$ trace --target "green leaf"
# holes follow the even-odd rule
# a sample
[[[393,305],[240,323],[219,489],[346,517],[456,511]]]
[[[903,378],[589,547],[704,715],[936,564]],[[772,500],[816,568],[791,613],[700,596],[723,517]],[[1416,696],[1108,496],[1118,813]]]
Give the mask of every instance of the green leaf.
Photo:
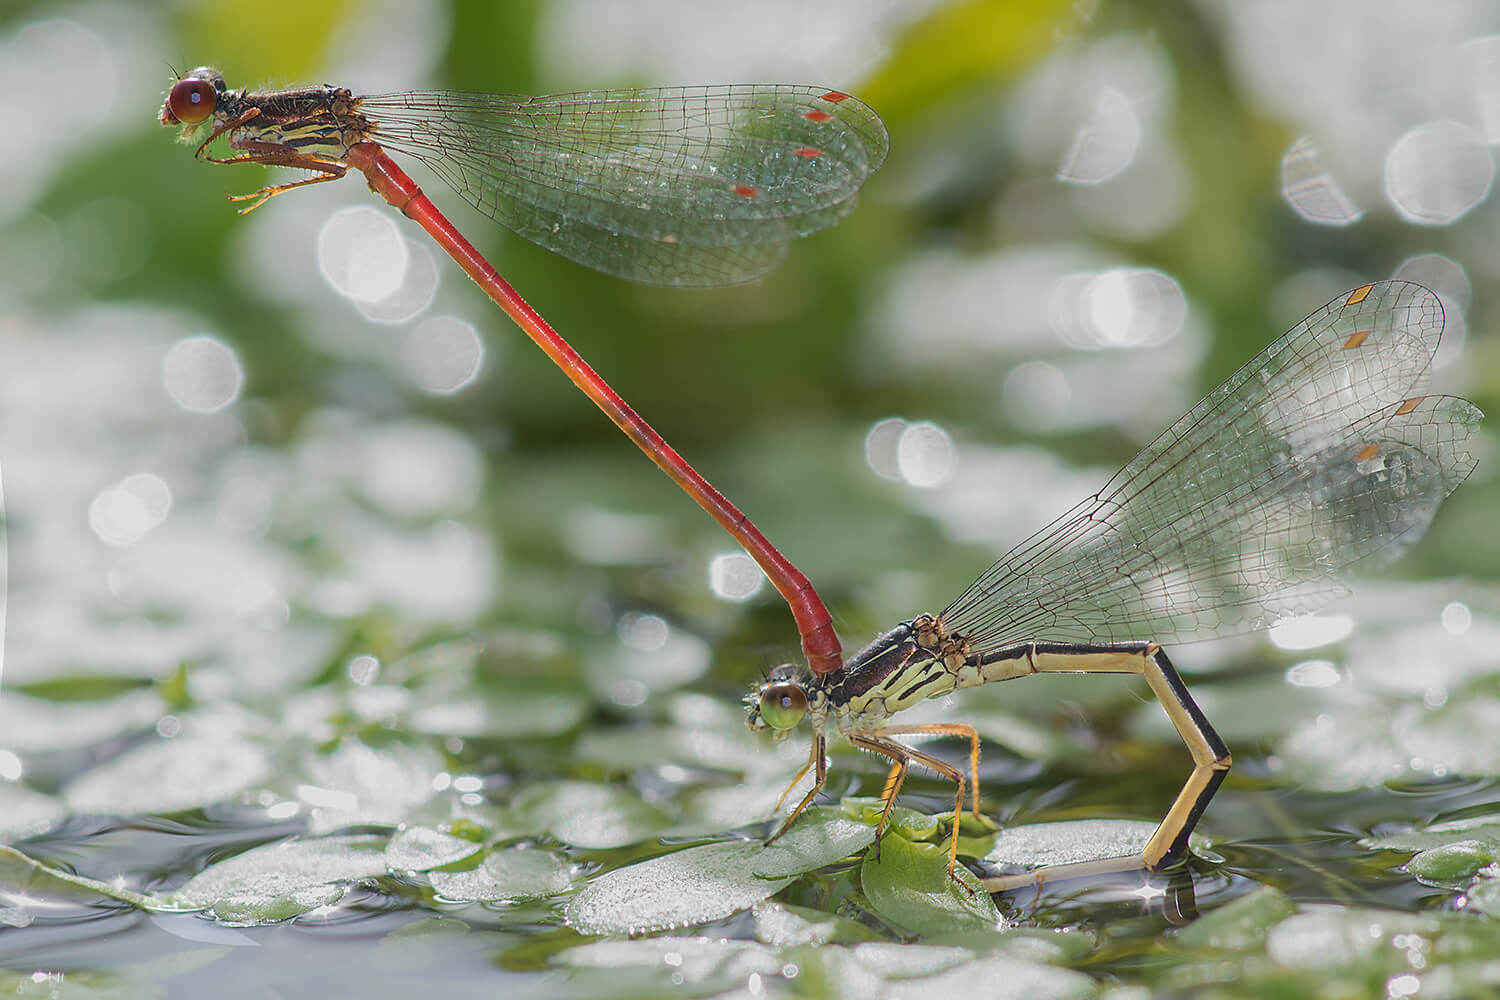
[[[424,871],[456,863],[481,851],[484,845],[471,840],[443,833],[430,827],[414,826],[392,835],[386,849],[386,864],[389,871]]]
[[[874,848],[868,852],[860,873],[861,886],[872,907],[882,919],[913,934],[930,935],[979,926],[998,926],[1000,916],[991,897],[966,870],[960,867],[955,872],[973,892],[966,891],[948,876],[948,852],[946,846],[914,843],[898,835],[887,835],[879,845],[878,860]]]
[[[1270,928],[1266,941],[1266,952],[1272,960],[1287,968],[1314,970],[1358,969],[1372,971],[1378,975],[1391,974],[1406,966],[1407,948],[1424,946],[1422,940],[1436,933],[1440,926],[1436,916],[1359,907],[1313,909],[1287,917]]]
[[[508,688],[502,691],[431,704],[416,709],[411,716],[412,727],[417,731],[445,737],[482,738],[509,740],[532,739],[563,734],[577,727],[588,713],[590,699],[580,691],[539,690]]]
[[[1496,861],[1496,853],[1493,846],[1478,840],[1462,840],[1425,850],[1414,856],[1405,866],[1406,870],[1422,881],[1434,885],[1456,887],[1472,878],[1482,869]]]
[[[385,875],[387,838],[361,835],[305,840],[289,840],[256,848],[206,868],[166,899],[169,904],[182,909],[207,909],[220,920],[237,926],[280,921],[340,899],[346,884]]]
[[[757,860],[754,869],[755,874],[764,877],[782,877],[815,870],[840,861],[870,845],[874,840],[874,828],[866,823],[850,819],[842,810],[828,807],[809,808],[788,831],[767,847]]]
[[[624,940],[591,942],[567,950],[557,956],[556,963],[574,969],[600,969],[618,975],[621,969],[671,970],[671,977],[679,984],[701,985],[719,983],[726,988],[752,975],[778,976],[786,960],[774,950],[756,942],[728,940],[717,938],[670,936],[645,940]]]
[[[1156,827],[1156,823],[1128,820],[1079,820],[1034,824],[1009,828],[998,835],[993,846],[983,859],[1005,871],[1029,871],[1053,865],[1139,855]],[[1206,839],[1194,834],[1191,844],[1196,849],[1205,849]]]
[[[462,871],[431,871],[428,876],[435,892],[444,899],[456,901],[505,901],[546,897],[567,891],[571,885],[568,865],[549,851],[530,848],[509,848],[493,852],[485,857],[478,867]]]
[[[789,878],[760,878],[751,871],[765,849],[760,844],[735,841],[691,848],[616,870],[596,878],[578,894],[567,908],[567,923],[583,934],[634,934],[698,924],[722,918],[772,896],[793,880]]]
[[[1285,894],[1272,886],[1265,886],[1208,913],[1180,931],[1176,939],[1179,944],[1190,947],[1242,951],[1258,947],[1262,944],[1269,929],[1295,912],[1295,906]]]
[[[818,910],[769,901],[756,904],[753,908],[756,938],[766,944],[782,949],[803,945],[852,944],[879,939],[879,935],[869,928],[850,920]]]
[[[963,947],[905,944],[881,941],[860,944],[853,949],[853,958],[865,969],[884,979],[912,979],[929,976],[950,970],[976,958],[976,952]]]
[[[147,743],[87,772],[70,784],[63,793],[74,812],[127,816],[168,813],[203,807],[232,799],[269,778],[271,770],[269,758],[261,747],[243,740],[184,737]]]
[[[144,908],[151,908],[156,902],[153,897],[126,889],[117,884],[76,875],[37,861],[10,846],[0,845],[0,889],[17,904],[9,908],[3,922],[15,926],[26,926],[31,915],[26,903],[28,899],[51,903],[70,901],[87,905],[100,903],[105,898],[122,901]]]
[[[52,796],[36,792],[17,782],[0,779],[0,837],[9,840],[20,840],[48,832],[67,815],[68,810],[62,802]]]
[[[1008,957],[992,957],[980,959],[916,981],[892,983],[884,996],[894,1000],[954,1000],[958,998],[983,997],[987,1000],[1029,1000],[1044,997],[1048,1000],[1087,1000],[1097,994],[1097,983],[1085,973]]]
[[[908,807],[897,805],[891,808],[887,822],[887,832],[896,832],[910,840],[929,840],[936,837],[942,822],[940,818]],[[850,796],[843,799],[840,806],[846,814],[873,827],[879,824],[884,808],[884,800],[878,797],[862,796]]]
[[[1468,890],[1466,894],[1467,906],[1469,910],[1483,913],[1491,917],[1500,917],[1500,878],[1484,877],[1477,880]]]
[[[581,782],[554,782],[533,786],[517,797],[513,810],[524,826],[548,832],[560,841],[585,850],[607,850],[640,843],[659,835],[669,824],[669,817],[641,800],[640,796],[623,787]]]
[[[1466,840],[1479,841],[1500,847],[1500,817],[1491,814],[1434,824],[1422,828],[1380,836],[1364,838],[1358,841],[1359,846],[1377,850],[1408,851],[1420,851]]]
[[[329,756],[309,756],[304,765],[308,781],[320,793],[319,804],[310,811],[310,833],[322,834],[353,826],[396,826],[412,821],[416,810],[435,796],[434,777],[443,770],[443,762],[435,751],[398,742],[375,748],[355,739],[345,739]]]
[[[94,701],[57,701],[33,697],[8,689],[0,700],[0,733],[4,733],[6,748],[15,752],[62,750],[95,746],[128,734],[150,730],[167,708],[155,691],[138,690],[113,699]]]

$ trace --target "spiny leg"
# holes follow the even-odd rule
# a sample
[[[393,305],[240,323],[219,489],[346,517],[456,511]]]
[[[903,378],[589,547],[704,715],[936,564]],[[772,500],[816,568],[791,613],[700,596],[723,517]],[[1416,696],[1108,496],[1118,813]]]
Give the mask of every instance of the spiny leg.
[[[980,793],[977,771],[980,752],[980,738],[974,727],[964,724],[940,724],[935,723],[890,727],[882,727],[879,731],[881,735],[900,735],[904,734],[921,735],[958,736],[968,739],[970,743],[970,789],[971,809],[976,819],[983,819],[979,810]]]
[[[261,109],[257,107],[251,107],[235,118],[226,120],[215,125],[211,132],[197,148],[194,155],[198,159],[206,159],[212,162],[229,162],[227,161],[217,161],[207,153],[208,148],[218,138],[233,129],[241,127],[261,115]]]
[[[1154,642],[1134,646],[1106,647],[1036,645],[1029,656],[1034,672],[1142,673],[1188,750],[1195,765],[1184,786],[1140,854],[1050,866],[1022,874],[980,879],[987,891],[999,892],[1066,879],[1090,877],[1145,868],[1156,872],[1184,858],[1191,832],[1233,762],[1228,750],[1192,698],[1164,652]]]
[[[204,157],[209,162],[221,165],[246,163],[297,168],[316,171],[318,175],[287,183],[265,187],[252,193],[228,195],[230,201],[245,201],[253,199],[253,203],[238,210],[242,215],[258,207],[275,195],[291,189],[343,178],[349,168],[344,162],[310,154],[303,154],[276,144],[248,141],[237,146],[248,151],[228,158]]]
[[[778,801],[776,808],[779,810],[789,794],[811,767],[815,769],[813,786],[799,804],[788,816],[774,834],[764,842],[768,845],[783,835],[797,818],[811,803],[822,789],[827,779],[826,740],[824,732],[814,732],[808,761],[798,773]]]
[[[240,215],[246,214],[276,195],[292,189],[339,179],[346,173],[347,168],[341,165],[335,170],[327,166],[315,166],[311,163],[265,160],[245,162],[260,162],[270,165],[290,166],[327,171],[316,176],[288,183],[266,187],[254,192],[228,195],[229,200],[239,202],[253,199],[252,203],[236,210]],[[240,162],[237,160],[214,161],[217,162]]]
[[[854,745],[885,756],[894,762],[882,794],[886,801],[876,835],[878,846],[898,793],[913,762],[919,763],[954,782],[957,788],[948,863],[948,873],[951,879],[972,894],[973,890],[956,875],[956,856],[959,833],[959,823],[963,810],[965,787],[963,772],[941,760],[886,738],[891,732],[921,730],[917,727],[902,727],[898,729],[883,729],[871,734],[849,734],[848,738]]]
[[[876,831],[877,853],[890,814],[908,772],[912,753],[909,748],[893,741],[881,739],[877,734],[845,734],[850,742],[856,746],[884,756],[892,761],[892,766],[883,786],[881,796],[883,807]]]
[[[260,115],[260,109],[250,109],[239,117],[219,124],[196,150],[195,157],[218,165],[247,164],[291,167],[315,171],[319,175],[288,183],[265,187],[255,192],[228,196],[230,201],[245,201],[254,199],[252,203],[238,210],[238,214],[245,214],[260,206],[275,195],[291,189],[341,178],[347,173],[348,165],[339,160],[313,154],[303,153],[288,145],[247,138],[241,138],[231,142],[232,147],[245,151],[229,157],[214,157],[207,152],[210,145],[222,135],[249,122]]]

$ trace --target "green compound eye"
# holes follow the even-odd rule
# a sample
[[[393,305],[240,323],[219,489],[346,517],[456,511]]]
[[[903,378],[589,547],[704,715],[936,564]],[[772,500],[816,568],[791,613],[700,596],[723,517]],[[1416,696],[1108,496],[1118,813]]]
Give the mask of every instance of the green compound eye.
[[[807,696],[801,685],[793,682],[776,682],[767,684],[761,692],[759,704],[760,715],[767,724],[778,730],[788,730],[794,728],[807,712]]]

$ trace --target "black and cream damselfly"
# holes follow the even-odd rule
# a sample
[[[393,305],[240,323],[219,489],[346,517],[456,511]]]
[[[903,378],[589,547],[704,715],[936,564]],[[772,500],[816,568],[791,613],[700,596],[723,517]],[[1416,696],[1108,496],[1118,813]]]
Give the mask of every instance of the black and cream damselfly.
[[[1385,564],[1422,535],[1441,503],[1475,466],[1466,446],[1483,415],[1469,400],[1420,390],[1443,329],[1443,309],[1434,293],[1414,283],[1384,280],[1341,295],[1264,349],[1144,449],[1102,488],[1006,554],[937,615],[923,614],[895,626],[835,669],[819,674],[791,666],[778,667],[747,701],[750,727],[784,735],[806,717],[813,727],[810,755],[791,787],[813,770],[814,784],[772,838],[779,837],[818,794],[827,778],[826,739],[830,721],[852,744],[891,760],[878,836],[912,764],[927,767],[957,784],[948,871],[953,874],[967,787],[977,816],[978,733],[964,724],[891,725],[890,716],[918,702],[959,689],[1041,673],[1118,673],[1143,675],[1190,752],[1193,771],[1139,855],[1055,866],[979,880],[992,893],[1059,879],[1138,869],[1160,870],[1184,859],[1189,836],[1231,765],[1230,753],[1190,695],[1162,646],[1250,631],[1311,612],[1348,593],[1344,574]],[[970,742],[969,774],[948,763],[892,738],[916,734],[964,737]]]

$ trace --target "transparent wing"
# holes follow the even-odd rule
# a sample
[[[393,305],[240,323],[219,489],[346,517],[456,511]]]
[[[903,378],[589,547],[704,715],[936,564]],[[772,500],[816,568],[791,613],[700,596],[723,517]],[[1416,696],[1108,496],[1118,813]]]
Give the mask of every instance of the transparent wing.
[[[1471,402],[1453,397],[1412,395],[1436,348],[1444,321],[1437,297],[1417,284],[1391,281],[1366,286],[1330,302],[1261,352],[1128,463],[1106,486],[1000,559],[940,615],[941,623],[983,649],[1032,640],[1090,643],[1132,640],[1187,641],[1254,629],[1318,607],[1347,592],[1338,579],[1346,571],[1387,562],[1422,534],[1440,503],[1474,468],[1464,444],[1483,416]]]
[[[375,123],[374,139],[421,161],[479,210],[529,240],[580,263],[620,277],[652,284],[693,286],[733,284],[757,278],[779,262],[789,241],[832,225],[852,208],[860,186],[884,161],[889,145],[884,125],[874,111],[853,97],[820,88],[783,85],[739,85],[585,92],[541,97],[450,92],[419,92],[361,97],[358,109]]]

